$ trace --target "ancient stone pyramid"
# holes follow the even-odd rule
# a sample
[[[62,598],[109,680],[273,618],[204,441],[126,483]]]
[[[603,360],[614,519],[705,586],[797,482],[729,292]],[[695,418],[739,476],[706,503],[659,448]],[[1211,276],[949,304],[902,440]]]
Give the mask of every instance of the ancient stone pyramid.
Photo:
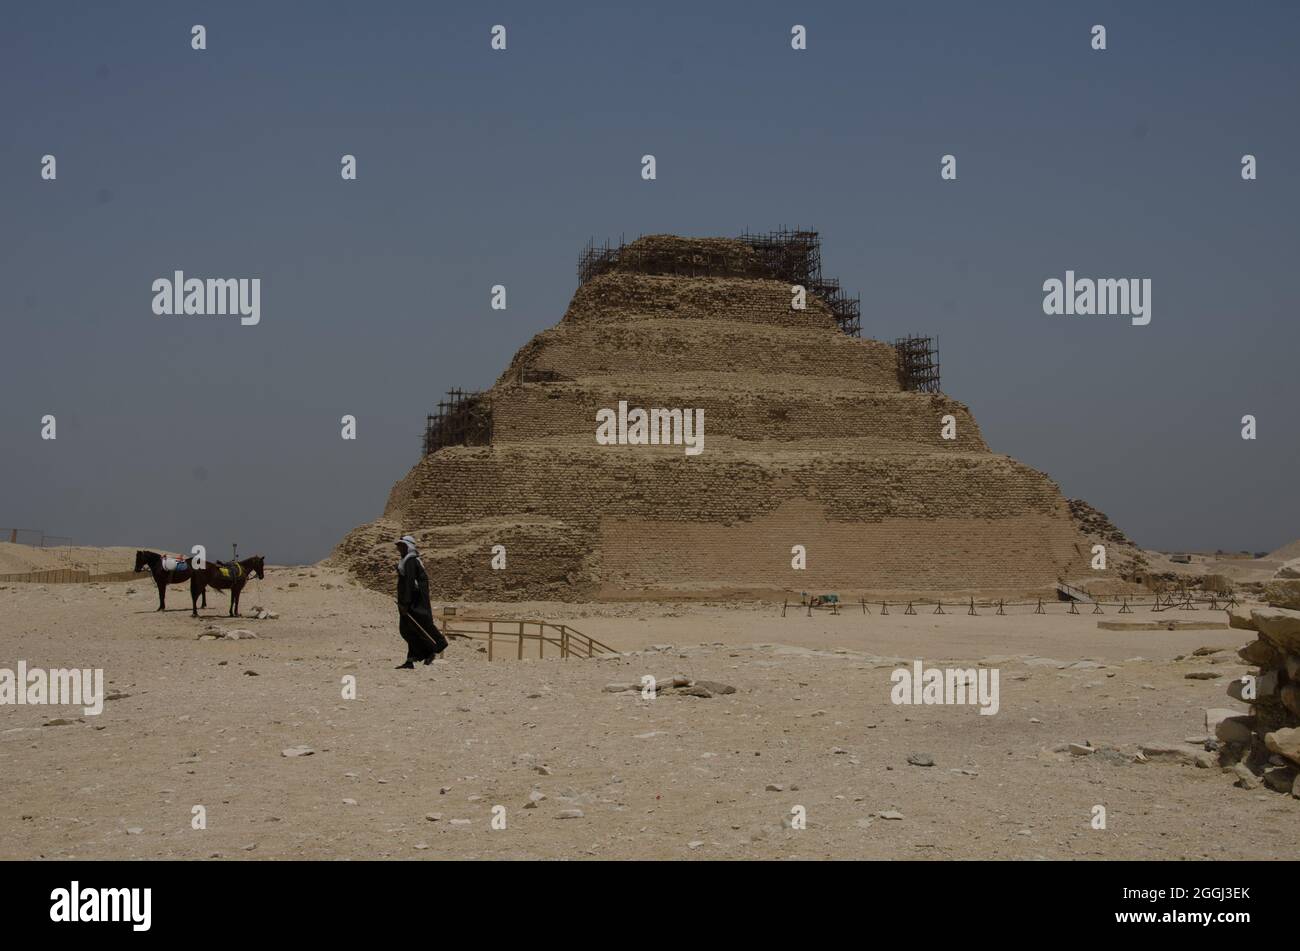
[[[649,235],[619,248],[589,249],[580,266],[581,283],[561,321],[525,344],[490,391],[464,399],[429,428],[425,457],[392,489],[382,518],[351,531],[334,553],[368,585],[391,587],[394,538],[409,532],[419,540],[437,597],[473,599],[780,596],[781,591],[837,592],[845,599],[911,593],[1042,590],[1063,578],[1088,575],[1089,541],[1074,521],[1058,487],[1042,473],[989,450],[966,406],[938,392],[920,392],[893,345],[854,337],[856,314],[832,281],[821,280],[816,233],[795,231],[767,239],[694,239]],[[597,411],[617,408],[621,400],[631,407],[704,409],[705,449],[692,457],[679,445],[597,445]],[[792,309],[792,274],[809,282],[806,310]],[[492,569],[493,545],[505,547],[505,570]],[[956,420],[956,439],[942,438],[943,416]],[[791,567],[796,544],[806,549],[806,569]]]

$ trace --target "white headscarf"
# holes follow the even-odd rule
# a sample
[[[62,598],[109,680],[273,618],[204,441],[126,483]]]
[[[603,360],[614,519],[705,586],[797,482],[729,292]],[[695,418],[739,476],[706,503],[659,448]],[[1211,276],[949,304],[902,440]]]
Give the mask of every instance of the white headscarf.
[[[397,570],[400,574],[404,574],[406,562],[414,557],[419,562],[417,547],[415,539],[409,534],[401,537],[398,541],[406,545],[408,549],[397,564]]]

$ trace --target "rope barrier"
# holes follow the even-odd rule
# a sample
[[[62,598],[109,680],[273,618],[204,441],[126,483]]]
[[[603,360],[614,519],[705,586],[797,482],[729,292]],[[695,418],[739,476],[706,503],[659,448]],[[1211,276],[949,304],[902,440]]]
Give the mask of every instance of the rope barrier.
[[[1211,594],[1205,597],[1197,597],[1190,592],[1169,593],[1165,594],[1156,592],[1148,602],[1132,599],[1129,595],[1092,598],[1092,615],[1105,615],[1104,604],[1116,605],[1118,614],[1133,614],[1135,608],[1145,608],[1154,613],[1176,610],[1200,611],[1203,605],[1209,611],[1226,611],[1240,602],[1234,595]],[[947,608],[943,599],[915,599],[892,601],[885,599],[869,602],[864,595],[858,599],[863,615],[889,616],[891,607],[904,607],[902,614],[916,616],[920,607],[932,607],[932,615],[948,615],[952,613]],[[972,595],[968,599],[966,616],[981,616],[980,608],[993,609],[996,616],[1009,616],[1010,608],[1032,608],[1032,614],[1045,615],[1050,613],[1042,597],[1031,600],[1009,601],[1001,598],[977,601]],[[811,599],[802,599],[798,606],[806,607],[806,616],[811,617],[814,608],[839,616],[839,601],[829,601],[818,603]],[[1066,605],[1064,613],[1081,615],[1080,602],[1069,598],[1061,598]],[[782,602],[781,616],[786,617],[791,603],[788,597]],[[873,612],[869,607],[873,602],[879,606],[878,612]]]

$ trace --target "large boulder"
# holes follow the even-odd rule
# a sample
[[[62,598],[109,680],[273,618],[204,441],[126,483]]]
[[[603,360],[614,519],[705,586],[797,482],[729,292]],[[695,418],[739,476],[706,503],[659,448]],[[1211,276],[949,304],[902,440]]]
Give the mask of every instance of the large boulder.
[[[1300,687],[1293,683],[1285,685],[1282,689],[1280,695],[1283,706],[1291,713],[1297,717],[1300,717]]]
[[[1275,574],[1275,579],[1300,579],[1300,559],[1293,559],[1286,562],[1279,568]]]
[[[1256,630],[1276,646],[1287,652],[1300,653],[1300,610],[1271,607],[1259,607],[1251,609],[1251,618]]]
[[[1239,714],[1238,711],[1224,708],[1206,710],[1206,729],[1222,743],[1250,744],[1254,723],[1254,717]]]
[[[1271,605],[1275,607],[1294,609],[1300,609],[1300,575],[1282,576],[1279,571],[1279,577],[1295,580],[1275,580],[1265,585],[1264,598]],[[1295,568],[1300,568],[1300,558],[1286,564]]]
[[[1283,663],[1283,654],[1269,642],[1262,638],[1258,638],[1238,650],[1238,656],[1249,665],[1265,668],[1273,668],[1278,667]]]
[[[1255,627],[1251,617],[1251,606],[1239,603],[1228,608],[1227,612],[1229,628],[1256,631]]]

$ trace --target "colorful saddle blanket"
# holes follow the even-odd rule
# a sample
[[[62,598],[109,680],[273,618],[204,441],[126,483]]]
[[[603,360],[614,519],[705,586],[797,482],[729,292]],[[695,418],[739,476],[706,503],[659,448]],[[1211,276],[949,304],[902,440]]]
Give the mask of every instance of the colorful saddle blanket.
[[[223,579],[231,582],[236,581],[245,575],[245,569],[238,562],[233,563],[219,563],[214,566],[218,575]]]

